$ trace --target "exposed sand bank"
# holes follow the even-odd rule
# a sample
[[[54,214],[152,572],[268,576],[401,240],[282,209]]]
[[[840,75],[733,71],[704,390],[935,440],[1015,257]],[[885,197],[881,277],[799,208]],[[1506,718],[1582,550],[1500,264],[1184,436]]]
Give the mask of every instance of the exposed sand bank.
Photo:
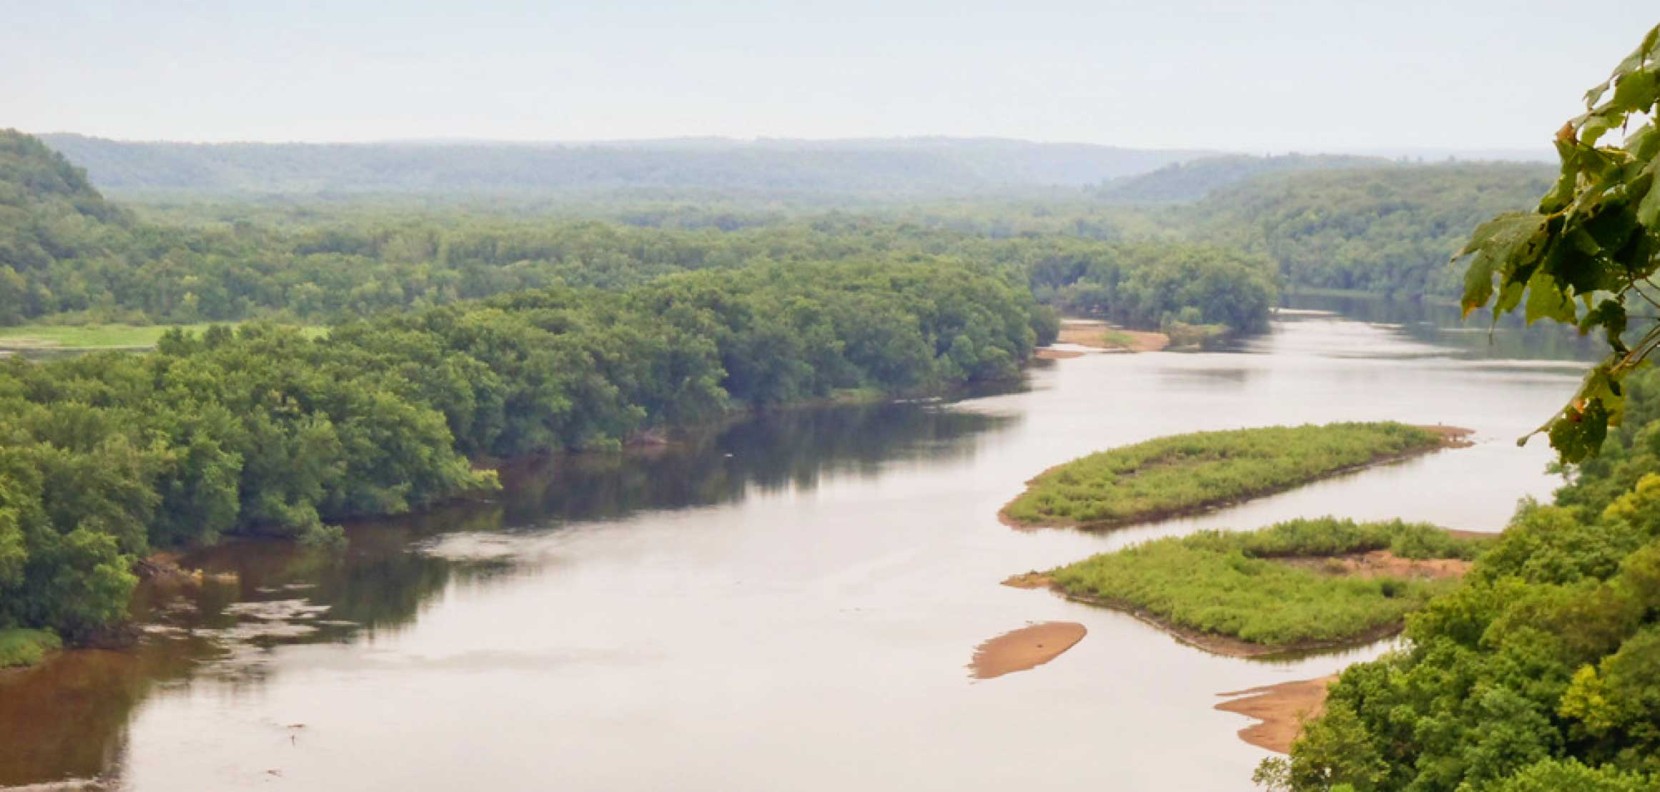
[[[1008,632],[988,640],[976,647],[969,669],[973,679],[990,679],[1010,673],[1027,670],[1046,663],[1063,653],[1082,640],[1087,631],[1083,625],[1071,622],[1042,622]]]
[[[1295,681],[1245,690],[1217,694],[1231,699],[1215,705],[1215,709],[1243,715],[1260,721],[1238,731],[1241,739],[1252,745],[1279,753],[1288,753],[1291,743],[1300,735],[1303,721],[1321,715],[1329,684],[1337,678],[1333,675],[1315,679]]]
[[[1369,578],[1385,577],[1419,579],[1445,579],[1461,577],[1469,571],[1472,562],[1461,559],[1411,559],[1398,556],[1387,550],[1379,550],[1319,558],[1306,557],[1282,559],[1283,563],[1320,572],[1348,577]]]
[[[1160,351],[1169,345],[1170,339],[1166,334],[1157,332],[1137,331],[1123,329],[1098,320],[1064,319],[1061,324],[1057,342],[1104,350],[1136,352]]]
[[[1084,356],[1084,352],[1074,350],[1058,349],[1051,347],[1044,347],[1034,350],[1034,358],[1042,360],[1056,360],[1071,359]]]

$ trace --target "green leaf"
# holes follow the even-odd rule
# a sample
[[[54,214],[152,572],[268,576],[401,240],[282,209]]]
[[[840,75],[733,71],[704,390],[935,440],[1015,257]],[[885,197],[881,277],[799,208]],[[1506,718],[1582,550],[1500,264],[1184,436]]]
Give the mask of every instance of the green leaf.
[[[1531,324],[1541,318],[1547,318],[1566,323],[1576,323],[1577,316],[1573,303],[1564,293],[1555,279],[1542,271],[1528,281],[1525,314],[1526,321]]]
[[[1656,185],[1660,185],[1660,159],[1655,159],[1648,164],[1642,173],[1648,180],[1646,191],[1636,209],[1634,219],[1651,233],[1660,230],[1660,189],[1656,189]]]

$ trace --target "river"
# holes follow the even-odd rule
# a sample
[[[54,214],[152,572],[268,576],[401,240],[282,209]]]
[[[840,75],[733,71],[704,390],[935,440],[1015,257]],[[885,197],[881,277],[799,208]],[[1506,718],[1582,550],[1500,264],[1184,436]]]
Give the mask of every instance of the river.
[[[951,402],[790,411],[693,434],[657,453],[566,458],[511,470],[509,489],[493,502],[459,504],[418,517],[351,526],[344,554],[308,551],[278,542],[235,542],[184,561],[237,579],[141,593],[134,609],[149,625],[136,650],[67,652],[38,668],[0,674],[0,785],[57,782],[125,790],[757,790],[1250,790],[1250,771],[1266,754],[1234,736],[1248,720],[1212,709],[1218,693],[1325,674],[1386,649],[1385,645],[1280,663],[1209,656],[1129,617],[998,582],[1153,537],[1215,527],[1245,530],[1295,516],[1401,517],[1483,532],[1501,529],[1521,496],[1549,497],[1548,447],[1513,442],[1558,409],[1578,380],[1584,347],[1553,336],[1503,331],[1494,345],[1429,317],[1324,303],[1367,321],[1320,311],[1283,311],[1269,333],[1228,352],[1089,356],[1034,365],[1021,389]],[[1477,445],[1350,475],[1211,514],[1102,533],[1009,530],[995,514],[1039,470],[1095,450],[1181,431],[1372,418],[1472,427]],[[964,668],[980,641],[1043,619],[1082,622],[1089,633],[1074,649],[1038,669],[978,682]]]

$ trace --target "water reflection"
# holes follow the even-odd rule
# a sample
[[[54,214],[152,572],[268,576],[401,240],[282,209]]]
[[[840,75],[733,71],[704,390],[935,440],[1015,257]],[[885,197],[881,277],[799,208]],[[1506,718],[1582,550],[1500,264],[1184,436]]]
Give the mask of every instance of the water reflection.
[[[974,454],[974,445],[960,441],[971,435],[1006,426],[1018,418],[958,412],[922,404],[893,404],[851,408],[791,410],[748,419],[720,431],[688,435],[667,448],[633,455],[582,455],[555,459],[509,471],[509,496],[504,502],[507,524],[532,524],[549,519],[566,520],[614,519],[642,510],[670,510],[739,500],[749,491],[771,492],[791,487],[811,490],[824,476],[876,476],[887,463],[911,459],[949,460]]]
[[[1389,348],[1393,354],[1454,355],[1471,358],[1582,361],[1598,358],[1607,351],[1599,333],[1585,336],[1548,321],[1528,327],[1517,315],[1506,315],[1495,325],[1489,312],[1479,311],[1464,319],[1457,305],[1427,301],[1396,301],[1367,296],[1293,295],[1283,297],[1286,318],[1324,314],[1334,320],[1339,316],[1360,324],[1349,325],[1353,332],[1387,334],[1395,330],[1422,344],[1412,349],[1393,343],[1370,344],[1369,353]],[[1355,350],[1360,355],[1369,351]]]
[[[136,593],[132,608],[145,633],[132,650],[66,652],[37,668],[0,674],[0,786],[84,779],[95,786],[121,774],[130,717],[148,697],[188,694],[187,679],[209,677],[230,690],[262,684],[273,669],[269,661],[278,646],[365,641],[400,632],[418,619],[425,603],[452,587],[483,586],[540,570],[554,559],[521,552],[509,542],[514,534],[547,532],[567,523],[621,518],[642,510],[674,510],[736,501],[753,492],[812,489],[831,477],[877,475],[888,463],[905,460],[962,458],[976,453],[972,437],[1012,426],[1020,419],[948,410],[932,404],[892,404],[778,412],[679,437],[669,446],[642,452],[582,455],[521,464],[504,471],[504,492],[489,501],[456,503],[424,514],[349,525],[345,552],[323,551],[274,540],[238,540],[184,557],[182,564],[208,573],[200,580],[149,581]]]

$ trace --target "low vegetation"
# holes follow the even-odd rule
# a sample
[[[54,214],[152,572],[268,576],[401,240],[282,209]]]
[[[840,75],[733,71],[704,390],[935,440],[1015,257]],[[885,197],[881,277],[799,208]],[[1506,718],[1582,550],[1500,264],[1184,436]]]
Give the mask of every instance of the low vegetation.
[[[1029,482],[1027,490],[1002,509],[1004,520],[1020,526],[1062,525],[1106,527],[1197,512],[1252,497],[1269,494],[1364,465],[1434,450],[1445,444],[1445,434],[1389,421],[1258,428],[1194,433],[1160,438],[1087,456],[1050,469]]]
[[[32,629],[0,629],[0,669],[6,668],[32,665],[41,661],[48,653],[61,647],[61,642],[55,634],[49,631]]]
[[[1286,522],[1251,533],[1209,531],[1178,538],[1159,539],[1063,567],[1050,574],[1055,585],[1072,597],[1129,610],[1180,630],[1241,641],[1264,651],[1290,651],[1374,638],[1399,628],[1406,614],[1423,606],[1430,597],[1454,586],[1446,567],[1417,566],[1409,560],[1474,558],[1483,540],[1454,535],[1430,525],[1395,522],[1362,523],[1324,518]],[[1342,563],[1344,557],[1381,552],[1396,563],[1369,572]]]

